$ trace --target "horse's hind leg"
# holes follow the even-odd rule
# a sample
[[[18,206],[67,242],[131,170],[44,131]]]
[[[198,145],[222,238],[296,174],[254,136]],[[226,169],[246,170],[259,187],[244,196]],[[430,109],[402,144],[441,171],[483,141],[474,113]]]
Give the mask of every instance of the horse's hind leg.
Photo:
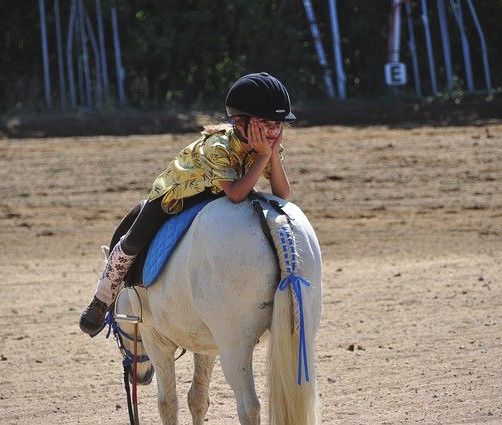
[[[241,425],[259,425],[260,421],[260,403],[256,394],[253,375],[252,360],[254,345],[250,346],[239,341],[232,346],[224,347],[220,347],[221,364],[226,379],[233,391],[236,399],[239,419]]]
[[[158,407],[161,418],[164,425],[177,425],[178,423],[177,415],[178,407],[178,403],[176,389],[175,371],[174,362],[174,357],[166,360],[159,370],[159,366],[155,365],[155,370],[157,375],[158,391]]]
[[[194,370],[192,384],[188,394],[188,404],[194,425],[203,425],[210,402],[209,397],[209,384],[216,357],[194,353]]]

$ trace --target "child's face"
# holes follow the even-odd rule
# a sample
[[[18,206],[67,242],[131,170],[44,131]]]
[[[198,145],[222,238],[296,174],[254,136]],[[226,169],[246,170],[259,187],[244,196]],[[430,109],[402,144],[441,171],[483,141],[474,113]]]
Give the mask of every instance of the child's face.
[[[271,121],[266,119],[255,117],[251,119],[254,120],[258,123],[260,127],[264,128],[266,131],[270,131],[274,132],[275,131],[279,132],[282,127],[283,123],[280,121]]]
[[[278,138],[281,133],[283,124],[281,121],[273,121],[257,117],[253,117],[251,120],[251,123],[256,123],[262,130],[263,128],[263,133],[266,138],[272,147]]]
[[[275,141],[281,132],[283,126],[283,122],[279,121],[273,121],[258,117],[251,117],[250,124],[255,124],[259,126],[264,132],[265,137],[272,143]],[[240,117],[236,120],[236,124],[241,133],[244,134],[244,121]]]

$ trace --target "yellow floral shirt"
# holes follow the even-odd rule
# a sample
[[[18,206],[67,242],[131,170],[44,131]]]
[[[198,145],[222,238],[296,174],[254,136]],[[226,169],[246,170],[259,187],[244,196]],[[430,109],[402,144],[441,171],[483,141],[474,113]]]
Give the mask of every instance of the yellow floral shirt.
[[[172,160],[154,182],[148,200],[153,200],[163,196],[162,207],[168,214],[177,214],[183,209],[183,199],[203,192],[207,187],[215,194],[222,192],[221,181],[235,181],[244,175],[251,166],[256,158],[256,151],[246,152],[230,126],[209,136],[204,136],[189,145]],[[262,174],[266,179],[270,180],[270,166],[268,163]]]

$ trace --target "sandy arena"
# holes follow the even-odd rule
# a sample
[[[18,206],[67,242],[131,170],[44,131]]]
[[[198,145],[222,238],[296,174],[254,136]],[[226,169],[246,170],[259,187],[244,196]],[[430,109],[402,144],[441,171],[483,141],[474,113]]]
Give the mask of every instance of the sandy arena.
[[[329,126],[285,129],[286,164],[293,188],[293,199],[312,221],[322,245],[324,270],[323,318],[317,340],[317,366],[323,424],[502,424],[502,124],[494,122],[474,126],[454,127],[413,126],[406,128]],[[93,340],[79,331],[77,318],[92,295],[102,264],[101,245],[106,243],[122,215],[149,191],[151,183],[170,158],[198,135],[164,135],[149,136],[48,138],[42,139],[0,139],[0,241],[0,262],[3,278],[0,301],[0,424],[128,424],[120,355],[113,340],[106,340],[103,334]],[[211,403],[206,423],[210,425],[238,424],[234,398],[217,362],[210,389]],[[192,358],[188,354],[176,363],[181,425],[191,423],[186,401],[192,370]],[[159,424],[155,380],[150,386],[139,388],[140,423]],[[262,423],[266,423],[264,364],[266,344],[255,349],[256,384],[262,404]]]

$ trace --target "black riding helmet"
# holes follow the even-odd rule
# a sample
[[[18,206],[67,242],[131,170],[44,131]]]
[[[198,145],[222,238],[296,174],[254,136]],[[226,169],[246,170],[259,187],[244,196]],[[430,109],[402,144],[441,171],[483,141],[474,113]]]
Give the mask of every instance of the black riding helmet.
[[[279,80],[265,72],[248,74],[240,78],[233,84],[228,93],[226,100],[226,109],[229,116],[239,115],[254,116],[266,119],[272,121],[288,122],[296,119],[295,115],[291,112],[291,107],[289,95],[286,88]]]

